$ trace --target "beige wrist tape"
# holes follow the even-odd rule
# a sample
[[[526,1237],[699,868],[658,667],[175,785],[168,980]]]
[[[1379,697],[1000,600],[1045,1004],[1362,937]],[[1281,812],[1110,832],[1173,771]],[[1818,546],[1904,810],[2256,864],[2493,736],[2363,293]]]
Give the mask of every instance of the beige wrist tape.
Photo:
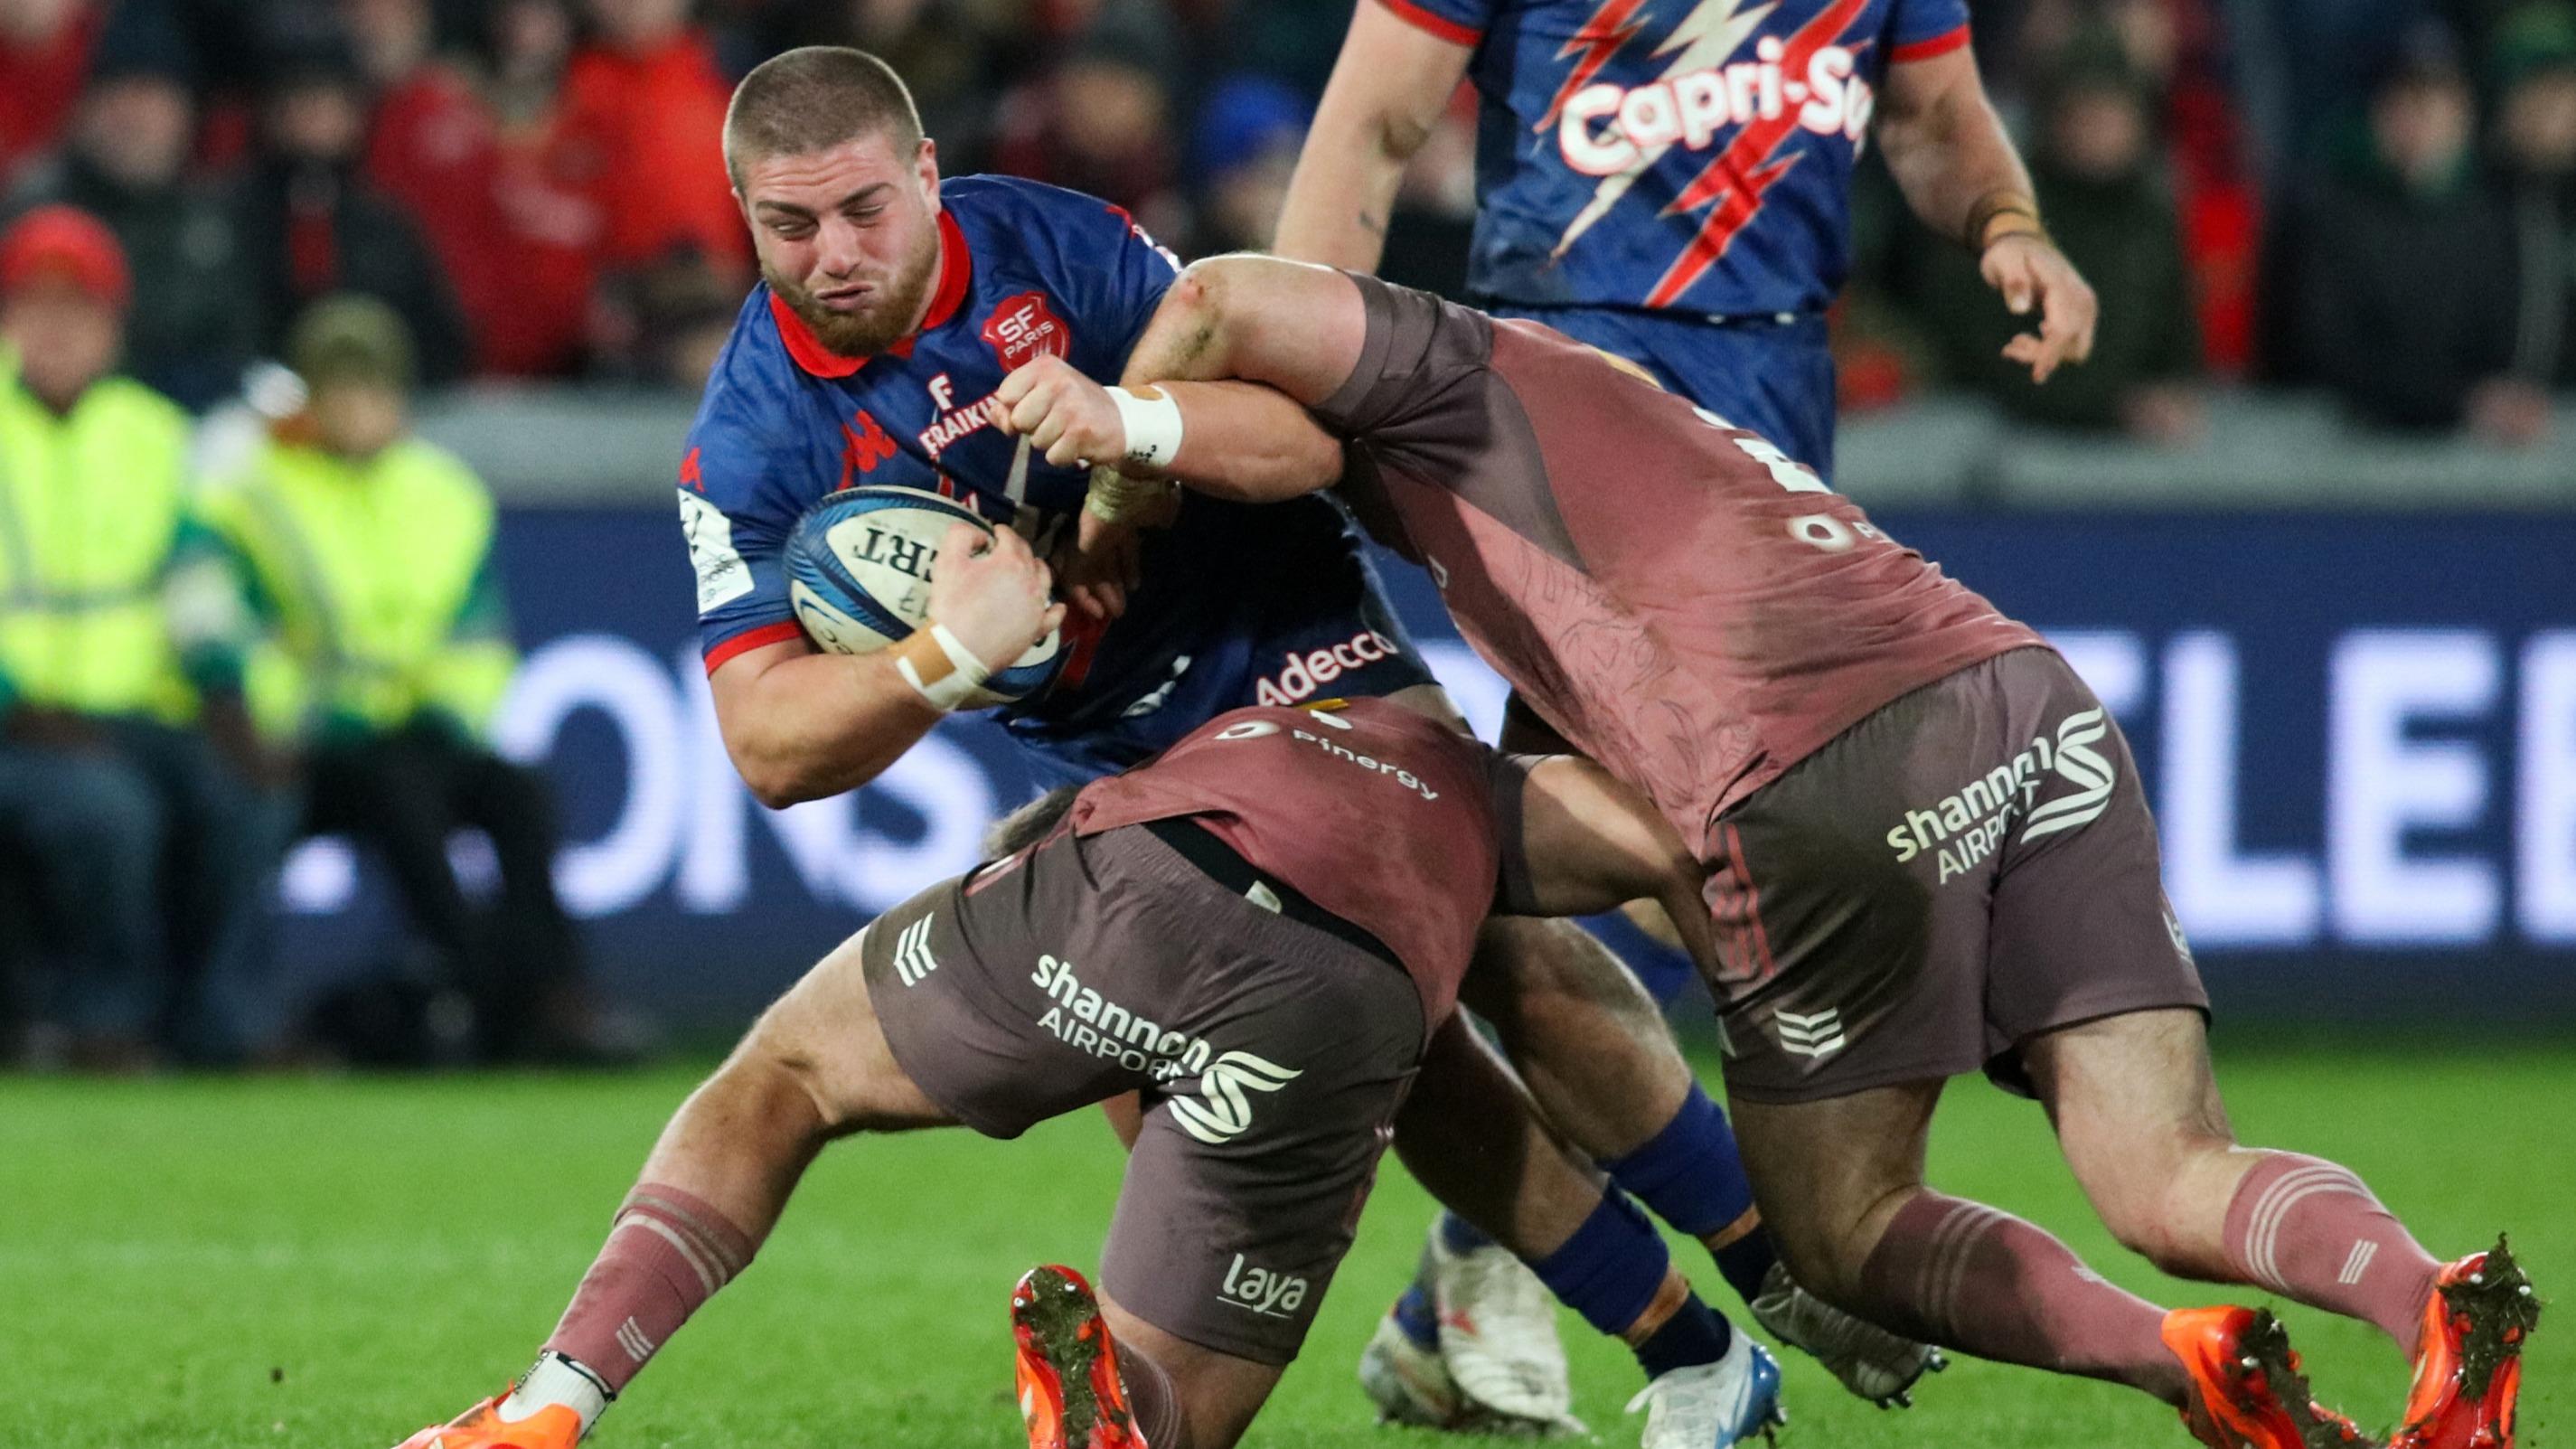
[[[896,667],[905,680],[935,708],[944,713],[958,709],[991,677],[991,670],[946,627],[934,622],[896,645]]]

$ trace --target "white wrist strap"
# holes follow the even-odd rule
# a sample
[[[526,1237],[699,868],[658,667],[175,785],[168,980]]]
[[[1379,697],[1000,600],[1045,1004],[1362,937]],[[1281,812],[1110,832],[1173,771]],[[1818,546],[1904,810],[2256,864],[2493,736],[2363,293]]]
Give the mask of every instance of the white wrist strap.
[[[933,622],[925,632],[945,659],[916,659],[928,653],[908,639],[895,661],[899,672],[934,708],[946,714],[959,708],[991,677],[991,670],[945,626]]]
[[[1105,390],[1119,414],[1126,437],[1125,461],[1168,468],[1181,443],[1183,434],[1182,416],[1176,400],[1164,389],[1156,389],[1153,396],[1142,395],[1113,385]]]

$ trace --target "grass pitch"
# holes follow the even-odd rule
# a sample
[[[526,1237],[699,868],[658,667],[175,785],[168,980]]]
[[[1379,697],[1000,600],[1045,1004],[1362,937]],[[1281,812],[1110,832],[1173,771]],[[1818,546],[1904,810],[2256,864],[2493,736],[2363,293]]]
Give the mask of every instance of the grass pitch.
[[[92,1083],[0,1080],[0,1445],[71,1449],[238,1449],[309,1445],[377,1449],[495,1389],[526,1364],[589,1258],[647,1146],[692,1079],[660,1073],[622,1078]],[[601,1449],[1010,1446],[1023,1442],[1010,1398],[1006,1300],[1017,1273],[1045,1259],[1092,1267],[1121,1164],[1104,1124],[1085,1115],[1001,1145],[959,1131],[844,1143],[828,1152],[753,1269],[697,1318],[602,1424]],[[2481,1055],[2239,1050],[2220,1064],[2241,1134],[2348,1162],[2442,1255],[2469,1251],[2508,1226],[2545,1293],[2576,1294],[2576,1049],[2515,1048]],[[1954,1444],[1996,1449],[2188,1443],[2168,1413],[2123,1390],[1967,1361],[1925,1385],[1913,1412],[1883,1414],[1844,1396],[1813,1364],[1789,1354],[1790,1449]],[[1392,1163],[1315,1332],[1249,1442],[1262,1445],[1434,1449],[1432,1438],[1372,1426],[1349,1372],[1373,1320],[1411,1267],[1428,1206]],[[2122,1283],[2164,1302],[2215,1301],[2213,1290],[2165,1282],[2116,1249],[2085,1212],[2035,1108],[1968,1081],[1955,1085],[1934,1136],[1934,1181],[2041,1221]],[[2366,1328],[2285,1307],[2321,1392],[2378,1429],[2395,1416],[2405,1385],[2397,1353]],[[2522,1442],[2533,1449],[2576,1448],[2576,1307],[2541,1328],[2527,1367]],[[1581,1411],[1605,1445],[1636,1443],[1619,1410],[1638,1382],[1632,1364],[1567,1316]],[[1737,1311],[1705,1257],[1689,1247],[1683,1260],[1723,1309]]]

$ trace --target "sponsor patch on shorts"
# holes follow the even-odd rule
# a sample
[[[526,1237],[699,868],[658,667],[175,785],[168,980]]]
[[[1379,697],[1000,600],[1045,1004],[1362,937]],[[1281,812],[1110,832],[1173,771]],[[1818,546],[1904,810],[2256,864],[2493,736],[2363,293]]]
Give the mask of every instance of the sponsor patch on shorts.
[[[2117,781],[2117,769],[2097,748],[2112,728],[2099,707],[2065,717],[2051,734],[2038,734],[2019,753],[1951,793],[1922,807],[1910,807],[1884,837],[1899,864],[1907,863],[1927,852],[1937,853],[1938,884],[1945,884],[1993,856],[2019,823],[2022,843],[2083,827],[2105,812]],[[2043,801],[2039,796],[2053,784],[2064,788]]]

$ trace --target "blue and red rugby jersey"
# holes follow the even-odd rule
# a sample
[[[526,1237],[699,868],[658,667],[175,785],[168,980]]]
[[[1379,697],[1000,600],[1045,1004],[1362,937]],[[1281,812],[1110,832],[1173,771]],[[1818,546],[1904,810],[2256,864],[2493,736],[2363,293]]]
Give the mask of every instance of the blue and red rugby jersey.
[[[1468,285],[1480,300],[1511,305],[1648,308],[1736,318],[1819,311],[1829,305],[1849,270],[1849,181],[1888,65],[1954,51],[1970,41],[1966,0],[1377,0],[1432,35],[1474,48],[1468,75],[1480,93],[1477,214]]]
[[[1018,441],[990,425],[988,401],[1008,372],[1040,354],[1060,354],[1088,376],[1113,382],[1179,266],[1120,210],[1095,198],[1015,178],[974,176],[942,180],[941,268],[922,327],[884,352],[861,360],[833,355],[765,283],[753,290],[712,373],[679,469],[679,508],[697,579],[702,651],[709,672],[745,650],[798,637],[780,559],[787,536],[813,501],[844,486],[895,485],[941,492],[1029,535],[1042,554],[1081,509],[1089,474],[1031,457],[1018,504],[1006,493]],[[1314,692],[1312,650],[1356,646],[1375,665],[1350,693],[1377,693],[1428,679],[1371,593],[1374,585],[1341,512],[1319,496],[1264,511],[1193,495],[1173,527],[1145,535],[1142,582],[1124,616],[1103,632],[1071,616],[1067,667],[1050,689],[1003,711],[1013,733],[1078,779],[1136,762],[1215,713],[1255,701],[1288,702]]]

